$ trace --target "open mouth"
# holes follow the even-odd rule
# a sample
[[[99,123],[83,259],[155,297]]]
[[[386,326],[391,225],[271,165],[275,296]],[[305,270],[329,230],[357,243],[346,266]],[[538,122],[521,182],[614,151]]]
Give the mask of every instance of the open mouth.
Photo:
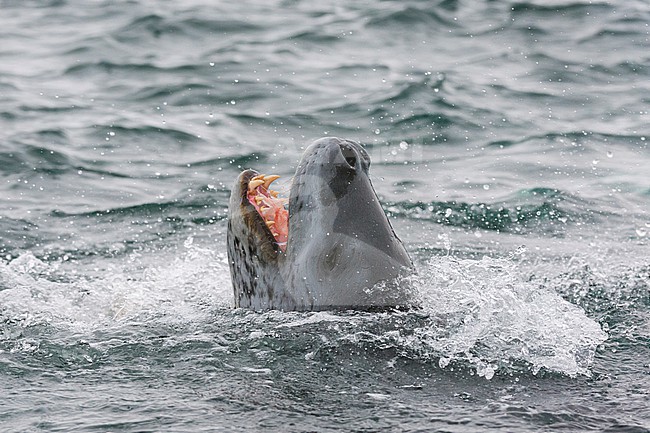
[[[285,207],[289,199],[278,197],[278,192],[270,189],[270,184],[281,176],[275,175],[265,175],[261,174],[252,178],[248,184],[247,199],[254,207],[263,220],[267,228],[282,251],[285,252],[288,238],[288,211]]]

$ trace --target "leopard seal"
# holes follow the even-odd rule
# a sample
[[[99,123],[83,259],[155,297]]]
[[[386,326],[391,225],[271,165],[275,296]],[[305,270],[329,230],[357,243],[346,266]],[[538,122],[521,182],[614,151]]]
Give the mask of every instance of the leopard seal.
[[[327,136],[315,141],[305,150],[292,181],[287,210],[269,185],[279,176],[266,176],[248,168],[240,174],[231,191],[227,236],[227,251],[234,293],[234,306],[256,310],[278,309],[288,311],[343,310],[348,309],[374,310],[411,308],[415,302],[415,293],[405,277],[413,272],[413,264],[402,243],[395,233],[381,206],[369,177],[370,157],[358,142]]]

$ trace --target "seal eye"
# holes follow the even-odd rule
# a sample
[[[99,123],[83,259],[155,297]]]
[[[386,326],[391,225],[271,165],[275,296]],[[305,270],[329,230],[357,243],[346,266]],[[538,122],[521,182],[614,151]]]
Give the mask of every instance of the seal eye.
[[[350,167],[354,169],[356,167],[357,157],[356,153],[353,149],[347,146],[341,146],[341,152],[347,163]]]

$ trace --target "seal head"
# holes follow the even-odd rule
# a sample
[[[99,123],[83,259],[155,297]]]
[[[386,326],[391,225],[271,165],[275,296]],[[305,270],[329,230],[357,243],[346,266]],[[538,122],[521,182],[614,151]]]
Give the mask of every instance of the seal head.
[[[268,309],[299,310],[408,308],[414,304],[415,292],[402,277],[413,271],[412,262],[382,209],[368,174],[370,159],[366,151],[356,142],[337,138],[321,138],[306,149],[293,179],[288,205],[288,215],[269,186],[276,176],[264,176],[251,169],[241,173],[233,188],[229,205],[228,252],[236,306],[263,310]]]

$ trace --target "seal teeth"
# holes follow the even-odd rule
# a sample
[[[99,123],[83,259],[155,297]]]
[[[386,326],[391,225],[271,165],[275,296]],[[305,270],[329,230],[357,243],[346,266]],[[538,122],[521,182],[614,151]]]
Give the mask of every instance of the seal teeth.
[[[257,196],[255,196],[255,200],[258,205],[264,200],[264,197],[259,195]]]
[[[270,228],[275,224],[275,221],[271,220],[270,221],[266,221],[266,225]]]
[[[279,178],[281,177],[278,175],[266,175],[268,176],[264,176],[264,187],[267,189],[269,189],[270,184]]]
[[[260,179],[255,179],[257,180],[251,180],[248,185],[248,187],[249,191],[253,192],[256,188],[265,183],[264,180]]]

